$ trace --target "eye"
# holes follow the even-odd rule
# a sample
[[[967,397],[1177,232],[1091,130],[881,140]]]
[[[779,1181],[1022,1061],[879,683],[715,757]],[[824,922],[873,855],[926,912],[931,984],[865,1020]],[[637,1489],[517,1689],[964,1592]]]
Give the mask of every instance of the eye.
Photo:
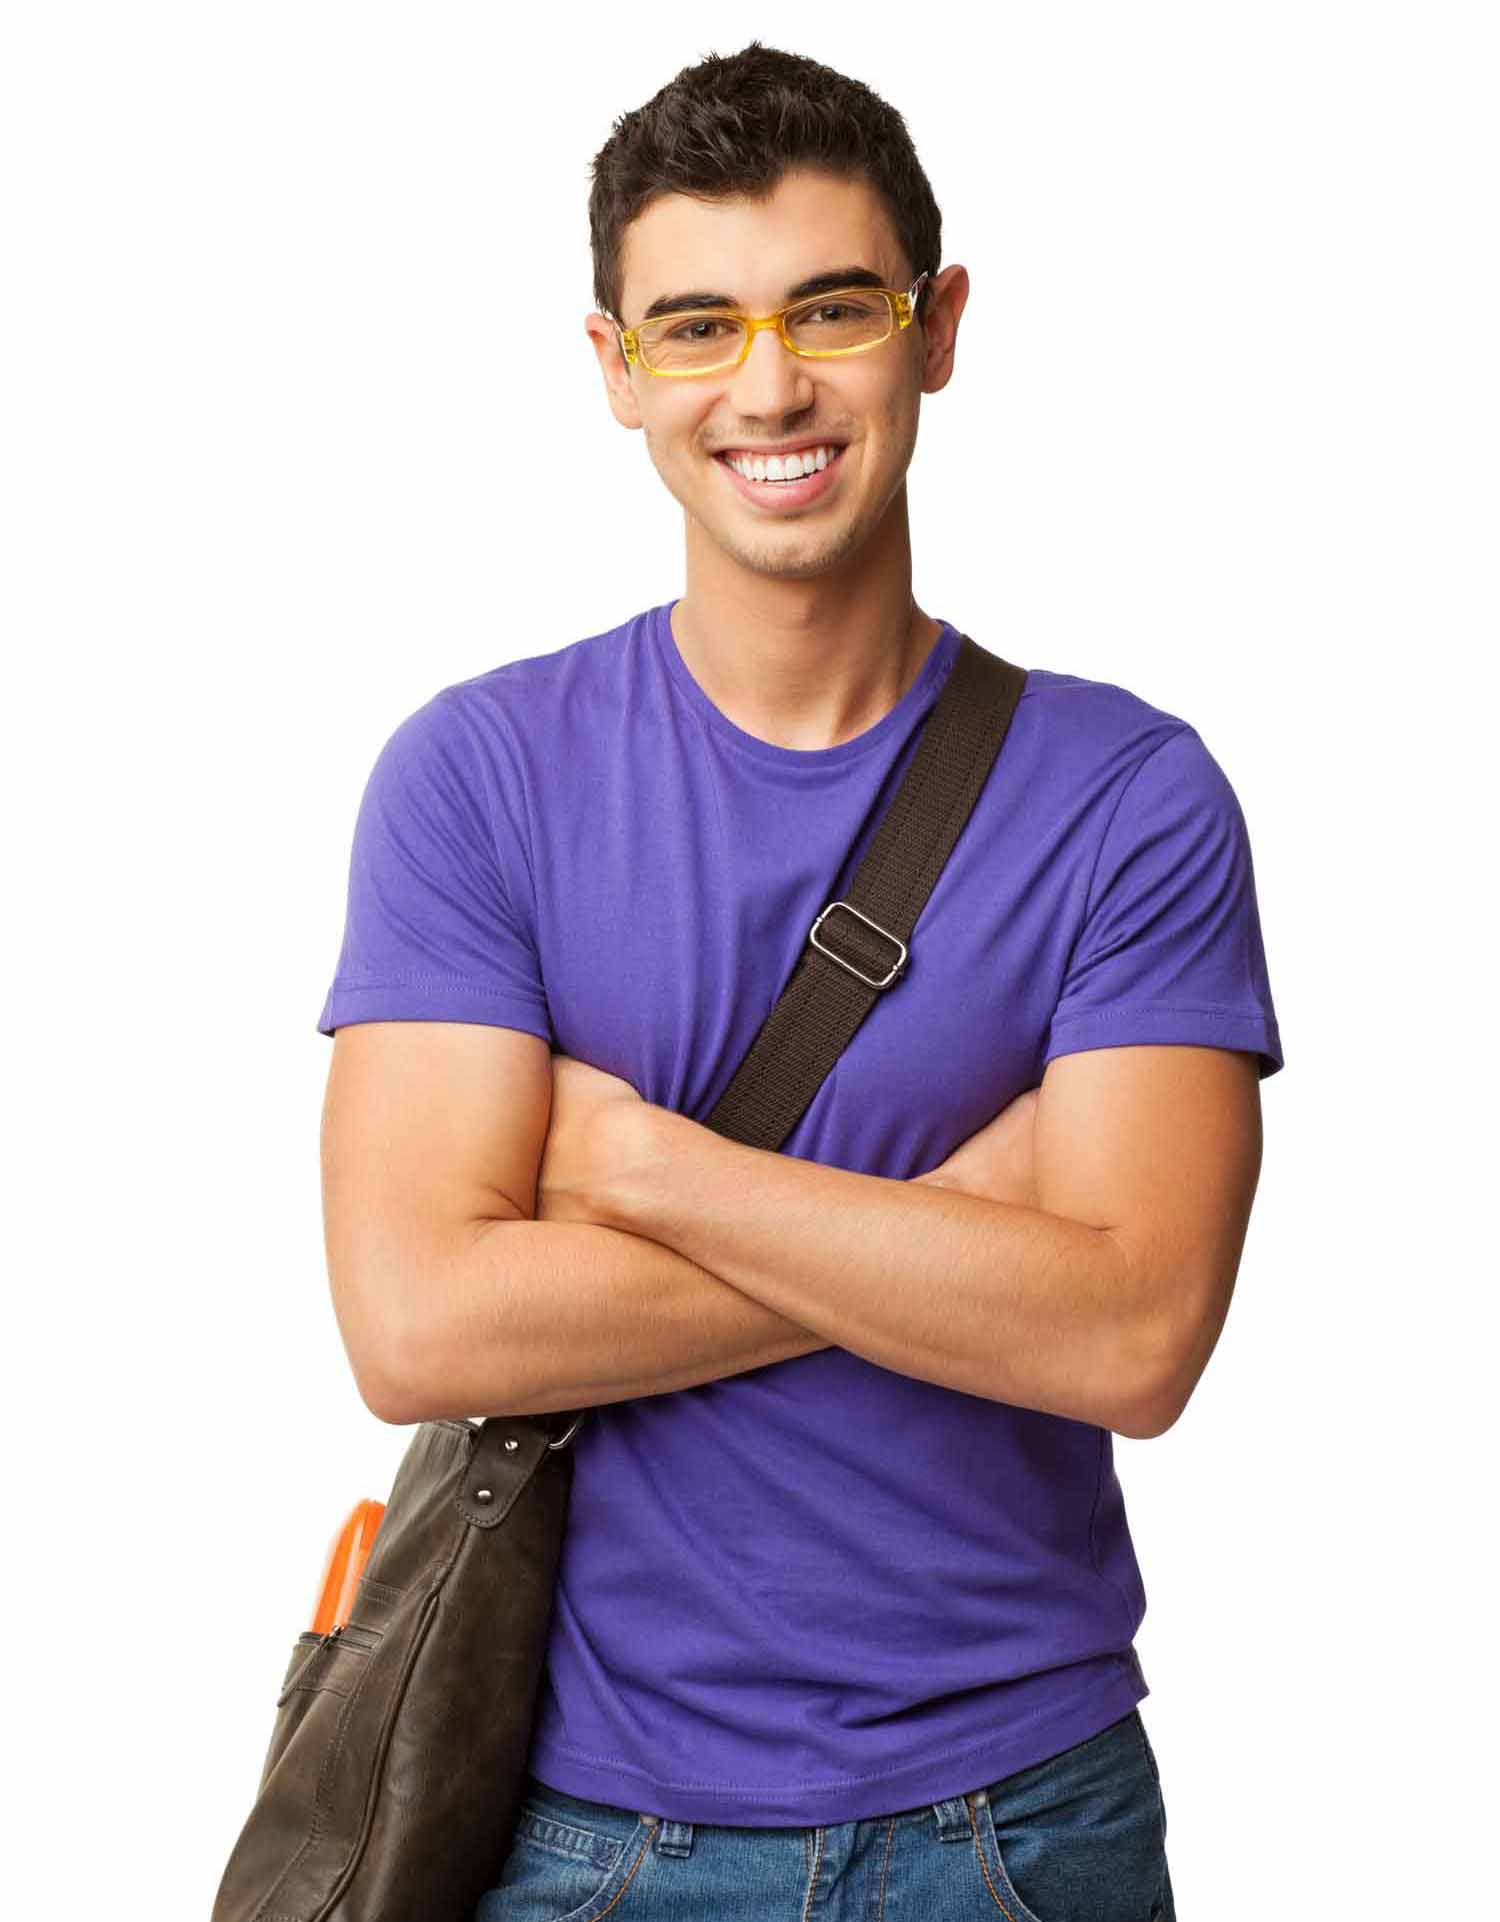
[[[708,318],[701,317],[683,323],[671,329],[666,337],[672,339],[699,341],[714,338],[712,334],[703,332],[698,330],[724,326],[723,322]]]
[[[852,292],[808,301],[790,314],[789,321],[793,326],[820,329],[864,328],[885,317],[887,311],[882,295]]]

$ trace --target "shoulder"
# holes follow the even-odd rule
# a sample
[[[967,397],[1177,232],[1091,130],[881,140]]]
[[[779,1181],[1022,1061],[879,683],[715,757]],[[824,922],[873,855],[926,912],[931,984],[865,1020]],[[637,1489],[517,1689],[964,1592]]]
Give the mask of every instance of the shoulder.
[[[1131,806],[1146,804],[1152,795],[1176,795],[1232,810],[1238,805],[1227,777],[1192,721],[1120,684],[1047,669],[1029,670],[1022,701],[1031,707],[1029,729],[1038,761],[1082,806],[1110,808],[1128,796]]]
[[[620,712],[636,668],[644,614],[611,628],[549,650],[527,654],[442,686],[397,725],[388,750],[403,759],[441,762],[474,775],[483,773],[506,784],[544,775],[547,769],[576,764],[575,757],[600,735],[600,724]]]
[[[574,732],[599,709],[607,710],[620,699],[638,670],[650,613],[640,613],[614,626],[547,651],[527,654],[442,688],[434,698],[449,705],[474,726],[507,729],[518,736],[561,727]]]
[[[1066,762],[1097,766],[1138,765],[1149,755],[1179,734],[1194,732],[1182,716],[1156,704],[1121,684],[1051,669],[1035,668],[1028,671],[1022,699],[1031,706],[1031,726],[1052,756]]]

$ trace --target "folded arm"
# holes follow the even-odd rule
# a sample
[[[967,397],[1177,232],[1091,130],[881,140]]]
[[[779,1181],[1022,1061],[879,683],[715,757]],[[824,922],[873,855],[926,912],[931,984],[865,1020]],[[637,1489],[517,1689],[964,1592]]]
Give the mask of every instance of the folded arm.
[[[571,1134],[552,1096],[555,1071],[565,1065],[537,1035],[483,1024],[410,1020],[352,1024],[337,1031],[324,1106],[321,1147],[325,1240],[333,1309],[358,1390],[371,1412],[394,1424],[504,1413],[525,1414],[596,1405],[685,1388],[825,1348],[828,1341],[655,1242],[584,1222],[535,1219],[538,1162],[552,1121],[559,1136]]]
[[[881,1366],[960,1390],[1145,1437],[1160,1434],[1175,1421],[1210,1356],[1227,1311],[1260,1164],[1260,1113],[1255,1056],[1212,1048],[1138,1045],[1055,1057],[1043,1078],[1034,1113],[1035,1207],[998,1201],[945,1186],[865,1175],[740,1145],[685,1117],[647,1103],[613,1103],[599,1109],[592,1182],[568,1188],[571,1209],[686,1256],[776,1312]]]
[[[325,1230],[335,1312],[362,1396],[390,1422],[595,1405],[694,1385],[837,1344],[902,1373],[1139,1435],[1160,1433],[1178,1414],[1213,1349],[1228,1303],[1260,1160],[1259,1106],[1254,1057],[1205,1048],[1138,1046],[1056,1058],[1033,1090],[926,1176],[901,1183],[741,1147],[521,1032],[474,1024],[394,1020],[339,1029],[322,1128]]]

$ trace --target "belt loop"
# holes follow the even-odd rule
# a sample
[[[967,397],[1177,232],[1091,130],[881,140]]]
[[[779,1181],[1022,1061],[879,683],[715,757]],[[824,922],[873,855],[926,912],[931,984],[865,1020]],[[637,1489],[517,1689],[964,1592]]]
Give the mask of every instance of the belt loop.
[[[656,1852],[663,1854],[686,1857],[691,1854],[694,1835],[694,1823],[661,1819],[655,1843]],[[642,1820],[654,1819],[643,1815]]]
[[[944,1842],[970,1839],[972,1833],[969,1814],[970,1806],[981,1801],[985,1793],[983,1789],[961,1796],[944,1798],[931,1804],[936,1823],[938,1839]]]

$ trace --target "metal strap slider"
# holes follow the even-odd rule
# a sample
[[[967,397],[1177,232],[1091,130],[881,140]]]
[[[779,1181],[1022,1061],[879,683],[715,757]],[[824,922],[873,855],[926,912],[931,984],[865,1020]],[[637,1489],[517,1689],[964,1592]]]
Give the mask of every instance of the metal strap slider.
[[[907,945],[890,931],[882,927],[846,901],[838,900],[829,903],[817,916],[810,929],[809,938],[814,946],[867,985],[883,990],[893,984],[907,964],[909,951]],[[818,931],[827,917],[836,908],[843,908],[894,945],[898,952],[896,960],[882,979],[873,977],[818,939]]]

